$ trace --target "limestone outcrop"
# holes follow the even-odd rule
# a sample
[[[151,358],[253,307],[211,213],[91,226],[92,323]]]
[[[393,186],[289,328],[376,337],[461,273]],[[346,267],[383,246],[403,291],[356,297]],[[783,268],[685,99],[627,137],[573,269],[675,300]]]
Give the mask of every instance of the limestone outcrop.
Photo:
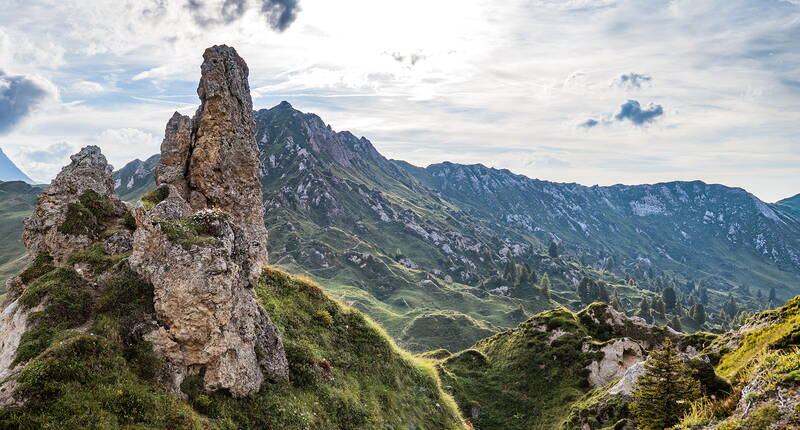
[[[259,176],[260,167],[255,137],[247,66],[234,49],[226,46],[215,46],[206,50],[198,93],[202,102],[193,119],[176,113],[168,122],[160,161],[155,171],[157,188],[135,212],[137,229],[133,239],[132,267],[155,286],[155,307],[159,328],[146,335],[171,368],[169,385],[177,392],[182,380],[189,375],[202,375],[205,390],[228,390],[233,396],[245,396],[257,392],[265,380],[288,379],[288,365],[280,334],[265,312],[257,303],[253,287],[267,261],[266,247],[267,241]]]
[[[110,218],[124,214],[127,208],[116,196],[112,174],[113,170],[97,146],[86,146],[78,153],[71,156],[71,163],[62,170],[38,199],[38,203],[31,216],[24,221],[23,241],[32,254],[47,253],[58,263],[62,263],[67,255],[85,248],[98,238],[103,230],[100,226],[103,220],[96,216],[102,214]],[[100,205],[104,207],[94,207]]]
[[[591,362],[588,367],[589,373],[588,379],[591,387],[601,387],[623,377],[628,369],[645,360],[645,352],[638,342],[625,338],[611,341],[602,346],[599,351],[603,353],[603,358],[596,361]]]

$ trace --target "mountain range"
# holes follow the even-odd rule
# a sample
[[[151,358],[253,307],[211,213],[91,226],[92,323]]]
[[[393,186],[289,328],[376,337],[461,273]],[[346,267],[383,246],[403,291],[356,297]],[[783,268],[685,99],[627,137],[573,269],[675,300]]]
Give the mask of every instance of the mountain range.
[[[795,212],[797,197],[770,205],[744,190],[700,182],[672,182],[652,185],[593,187],[532,179],[504,170],[445,162],[423,168],[382,156],[367,138],[335,131],[315,114],[300,112],[285,101],[272,108],[254,111],[272,264],[289,271],[308,275],[341,299],[372,316],[406,347],[420,352],[441,347],[459,350],[492,333],[512,327],[533,314],[561,304],[577,311],[585,304],[575,290],[582,278],[600,281],[619,293],[622,308],[634,313],[643,297],[656,300],[665,286],[674,286],[687,309],[704,294],[710,317],[705,328],[723,330],[723,320],[714,318],[731,295],[741,309],[754,311],[777,304],[800,292],[800,216]],[[114,173],[116,191],[124,200],[134,201],[153,188],[153,171],[160,157],[156,154],[144,161],[135,160]],[[546,274],[551,285],[548,298],[537,291],[539,278]],[[509,266],[534,274],[529,280],[508,276]],[[15,259],[23,252],[20,245],[5,254],[2,264]],[[687,327],[694,327],[687,314],[677,310],[677,316]],[[555,243],[559,257],[548,256],[547,247]],[[654,316],[654,321],[667,323],[669,315]]]

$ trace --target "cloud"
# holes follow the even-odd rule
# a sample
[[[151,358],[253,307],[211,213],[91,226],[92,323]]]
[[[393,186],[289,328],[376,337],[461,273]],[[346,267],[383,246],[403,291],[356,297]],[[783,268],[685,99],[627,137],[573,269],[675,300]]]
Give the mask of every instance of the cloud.
[[[650,104],[647,108],[643,110],[639,102],[635,100],[629,100],[621,106],[620,110],[614,117],[615,120],[620,121],[630,120],[634,125],[642,125],[653,121],[659,116],[663,115],[664,111],[661,105]]]
[[[399,63],[408,63],[412,66],[416,65],[420,61],[426,58],[426,56],[422,54],[417,53],[407,54],[402,54],[398,52],[392,52],[391,55],[393,59]]]
[[[187,0],[186,8],[192,13],[192,17],[198,25],[206,27],[232,23],[240,19],[250,10],[253,3],[247,0]],[[263,14],[267,22],[272,29],[281,32],[287,29],[296,19],[300,9],[298,0],[259,0],[254,3],[260,4],[256,12]]]
[[[531,159],[527,160],[524,165],[529,167],[548,168],[564,168],[571,167],[570,163],[564,160],[548,155],[536,155]]]
[[[8,133],[21,121],[32,113],[38,107],[48,100],[57,97],[57,88],[50,82],[43,78],[33,75],[8,75],[0,70],[0,134]]]
[[[652,77],[647,75],[632,72],[627,74],[623,74],[618,77],[612,82],[612,86],[620,88],[629,89],[637,89],[641,88],[643,84],[648,84],[652,81]]]
[[[89,95],[101,93],[105,90],[103,86],[96,82],[82,80],[84,81],[75,82],[75,83],[69,86],[69,90],[72,92],[85,95]]]
[[[658,117],[663,115],[664,111],[661,105],[650,103],[647,108],[643,109],[638,101],[634,100],[629,100],[621,105],[618,112],[612,116],[606,115],[600,119],[590,118],[578,124],[578,127],[589,129],[594,128],[600,125],[608,125],[617,122],[631,121],[635,126],[641,126],[654,121]]]
[[[75,152],[73,146],[67,142],[64,141],[53,144],[44,149],[34,150],[24,153],[24,157],[28,160],[35,163],[50,164],[61,161],[65,159],[74,152]]]

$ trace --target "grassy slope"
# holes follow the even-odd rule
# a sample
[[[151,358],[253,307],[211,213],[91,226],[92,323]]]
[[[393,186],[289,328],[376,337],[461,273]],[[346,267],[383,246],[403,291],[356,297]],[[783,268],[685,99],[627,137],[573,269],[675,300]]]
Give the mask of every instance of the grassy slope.
[[[89,262],[105,278],[96,289],[70,269],[52,267],[47,259],[39,259],[23,276],[29,283],[21,299],[31,307],[45,299],[46,311],[38,317],[36,328],[26,333],[18,353],[19,362],[28,362],[19,378],[18,396],[28,399],[24,408],[0,410],[0,428],[41,429],[89,426],[93,428],[254,429],[334,429],[381,428],[460,429],[460,419],[452,401],[441,392],[435,370],[398,349],[386,335],[359,312],[342,306],[328,298],[319,287],[307,281],[295,279],[274,270],[266,269],[257,289],[258,297],[284,336],[291,368],[291,382],[264,386],[260,393],[245,399],[234,399],[222,393],[201,393],[191,378],[182,385],[189,398],[188,404],[162,391],[154,380],[159,364],[150,347],[133,329],[139,319],[152,313],[152,288],[129,270],[124,256],[105,256],[99,247],[74,257],[73,261]],[[76,328],[88,324],[87,332]]]
[[[36,197],[42,189],[30,186],[21,182],[0,182],[0,295],[4,290],[5,280],[20,271],[27,262],[25,256],[26,252],[22,240],[22,219],[29,215],[36,201]]]
[[[516,328],[480,341],[475,347],[451,356],[440,363],[442,379],[447,389],[452,391],[462,410],[469,412],[476,409],[480,411],[473,423],[479,429],[510,429],[553,428],[566,418],[567,406],[588,390],[586,367],[591,359],[589,355],[581,352],[581,345],[588,332],[575,314],[564,309],[556,309],[533,317]],[[558,328],[565,331],[565,335],[548,344],[548,333],[538,329],[539,325],[546,325],[549,331]]]

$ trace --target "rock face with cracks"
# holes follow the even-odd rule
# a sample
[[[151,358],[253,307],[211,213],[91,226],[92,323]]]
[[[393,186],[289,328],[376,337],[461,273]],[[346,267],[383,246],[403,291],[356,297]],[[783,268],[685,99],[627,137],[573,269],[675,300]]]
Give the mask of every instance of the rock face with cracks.
[[[267,314],[257,303],[253,286],[267,261],[262,195],[259,179],[259,163],[246,64],[231,47],[215,46],[206,50],[198,92],[201,102],[194,119],[175,114],[168,122],[155,177],[158,186],[147,210],[141,206],[135,213],[137,229],[134,235],[131,263],[137,272],[155,286],[155,307],[160,327],[146,335],[171,368],[169,383],[176,392],[187,375],[202,375],[205,390],[228,390],[233,396],[247,396],[258,391],[265,380],[288,379],[288,364],[280,335]]]
[[[113,206],[112,211],[118,216],[125,213],[126,207],[116,196],[112,174],[113,170],[97,146],[86,146],[78,153],[71,156],[71,163],[63,168],[51,184],[38,198],[38,203],[31,216],[24,221],[23,241],[32,254],[49,253],[57,263],[61,263],[67,255],[85,248],[100,236],[101,230],[90,228],[97,220],[79,206],[81,197],[90,191],[109,199]]]

